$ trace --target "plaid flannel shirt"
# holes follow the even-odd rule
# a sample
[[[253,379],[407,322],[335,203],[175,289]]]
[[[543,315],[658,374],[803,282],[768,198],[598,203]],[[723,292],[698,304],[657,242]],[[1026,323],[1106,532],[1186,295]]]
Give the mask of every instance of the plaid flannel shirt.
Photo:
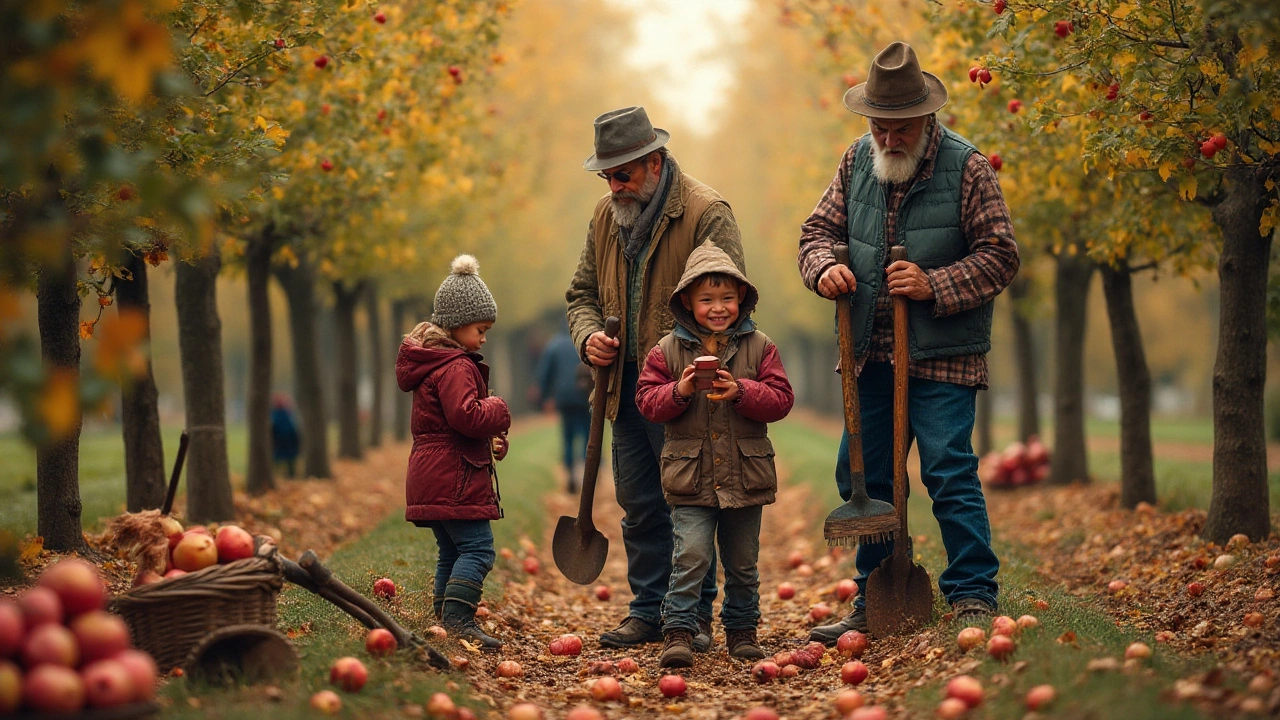
[[[961,225],[972,254],[953,264],[926,271],[935,294],[933,317],[944,317],[979,306],[993,299],[1011,282],[1020,265],[1011,219],[995,173],[985,156],[974,152],[964,167],[961,194]],[[803,226],[799,244],[798,266],[805,285],[816,292],[817,280],[834,263],[833,244],[848,241],[846,190],[859,140],[846,150],[834,179]],[[983,353],[911,361],[908,376],[981,388],[988,387],[988,363]],[[908,183],[886,185],[885,239],[889,247],[898,243],[899,210],[913,184],[932,175],[942,131],[936,120],[932,122],[928,148],[915,176]],[[857,360],[859,372],[865,362],[891,362],[893,345],[892,303],[885,284],[877,297],[869,351]]]

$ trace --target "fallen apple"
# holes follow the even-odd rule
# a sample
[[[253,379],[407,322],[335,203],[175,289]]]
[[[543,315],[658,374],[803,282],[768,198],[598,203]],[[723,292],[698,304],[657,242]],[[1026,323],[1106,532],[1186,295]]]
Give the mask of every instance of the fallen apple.
[[[385,599],[389,599],[394,598],[397,594],[397,589],[395,583],[389,578],[384,577],[375,581],[373,587],[373,594],[377,597]]]
[[[868,646],[868,637],[863,633],[855,630],[851,630],[844,633],[838,638],[836,646],[837,652],[842,656],[856,659],[861,658]]]
[[[595,587],[594,592],[596,599],[602,601],[608,601],[611,596],[611,591],[608,585],[599,585]]]
[[[687,689],[687,684],[684,678],[679,675],[664,675],[658,682],[659,689],[663,696],[669,698],[685,696]]]
[[[384,628],[376,628],[369,631],[366,637],[365,646],[367,652],[371,655],[380,657],[392,655],[396,651],[398,644],[394,635],[388,630]]]
[[[618,680],[610,676],[605,676],[596,680],[591,684],[590,691],[594,699],[599,702],[613,702],[622,700],[622,690],[621,685]]]
[[[780,666],[779,675],[780,678],[789,678],[798,676],[801,670],[798,665],[790,664]]]
[[[1025,704],[1028,710],[1033,711],[1038,711],[1052,704],[1056,698],[1056,690],[1052,685],[1046,684],[1042,684],[1031,688],[1027,693],[1025,697]]]
[[[1036,617],[1028,614],[1019,617],[1016,622],[1019,630],[1026,630],[1038,627],[1040,621]]]
[[[948,681],[945,687],[945,697],[962,700],[970,709],[979,706],[983,699],[983,688],[981,683],[974,677],[967,675],[960,675]]]
[[[323,714],[330,715],[338,714],[342,708],[342,700],[334,691],[328,690],[323,690],[313,694],[309,700],[309,704],[311,708]]]
[[[935,716],[940,720],[959,720],[965,716],[969,710],[969,706],[963,701],[957,698],[944,698],[938,705],[935,710]]]
[[[966,627],[960,631],[957,637],[957,643],[960,649],[965,652],[982,645],[986,642],[986,632],[980,628],[974,627]]]
[[[626,657],[616,662],[616,670],[621,674],[628,675],[633,674],[639,671],[639,666],[636,660],[630,657]]]
[[[778,599],[787,600],[794,598],[796,591],[795,586],[788,582],[779,583],[777,590]]]
[[[1150,658],[1152,654],[1151,648],[1143,642],[1134,642],[1127,647],[1125,653],[1125,659],[1131,659],[1144,660]]]
[[[578,705],[569,711],[565,716],[565,720],[604,720],[604,716],[596,709],[588,705]]]
[[[810,619],[817,622],[819,622],[829,617],[832,613],[830,607],[823,602],[819,602],[812,606],[809,612]]]
[[[437,639],[443,640],[449,636],[446,629],[439,625],[432,625],[428,627],[428,632]]]
[[[1127,588],[1128,584],[1125,580],[1117,579],[1109,582],[1107,588],[1108,593],[1113,594],[1113,595]]]
[[[1245,626],[1252,628],[1259,628],[1265,623],[1265,617],[1262,613],[1254,611],[1256,612],[1250,612],[1245,615],[1242,621]]]
[[[1015,643],[1011,637],[1004,635],[995,635],[988,640],[986,648],[989,655],[998,660],[1003,660],[1009,657],[1016,649]]]
[[[758,706],[750,709],[743,715],[743,720],[779,720],[779,714],[771,708],[763,706]]]
[[[850,598],[856,596],[858,592],[858,587],[855,581],[851,579],[845,579],[838,582],[836,586],[836,597],[841,602],[845,602]]]
[[[560,635],[558,639],[562,644],[563,651],[561,654],[565,655],[576,656],[582,652],[583,642],[579,636],[571,634]]]
[[[456,715],[457,707],[452,698],[447,694],[443,692],[435,692],[430,697],[425,706],[426,711],[428,716],[434,718],[450,718]]]
[[[847,720],[887,720],[887,710],[880,706],[865,706],[854,710],[848,717]]]
[[[523,702],[511,706],[508,711],[508,716],[509,720],[542,720],[543,716],[542,710],[538,706],[531,703]]]
[[[759,684],[763,684],[773,681],[778,675],[780,668],[774,661],[763,660],[756,663],[751,670],[751,677]]]
[[[1004,635],[1011,636],[1015,635],[1018,629],[1017,622],[1012,618],[1008,616],[997,616],[992,619],[991,631],[992,635]]]
[[[356,658],[348,656],[335,660],[330,669],[330,683],[339,687],[347,692],[358,692],[363,688],[368,678],[368,673],[363,663]]]
[[[805,562],[804,556],[798,549],[789,553],[787,562],[789,567],[793,569],[797,568]]]
[[[835,698],[834,703],[838,713],[842,716],[847,715],[856,709],[861,707],[865,704],[865,700],[859,692],[851,688],[845,688],[840,691]]]
[[[499,677],[508,678],[516,678],[523,677],[524,672],[522,666],[516,661],[507,660],[499,663],[496,668],[496,673]]]
[[[524,572],[531,575],[537,575],[540,569],[540,564],[537,558],[532,556],[529,556],[524,558],[522,565]]]
[[[859,660],[853,660],[844,664],[841,669],[841,679],[845,684],[854,685],[858,685],[866,679],[869,673],[867,666]]]

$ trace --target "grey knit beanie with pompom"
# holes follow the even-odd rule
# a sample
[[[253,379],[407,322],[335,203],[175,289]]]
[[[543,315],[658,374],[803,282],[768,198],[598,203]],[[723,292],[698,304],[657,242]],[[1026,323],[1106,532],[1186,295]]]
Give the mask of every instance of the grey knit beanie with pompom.
[[[452,261],[451,274],[445,278],[435,294],[432,321],[435,325],[450,330],[477,322],[496,322],[497,306],[492,295],[478,273],[479,269],[478,262],[474,256],[462,253]]]

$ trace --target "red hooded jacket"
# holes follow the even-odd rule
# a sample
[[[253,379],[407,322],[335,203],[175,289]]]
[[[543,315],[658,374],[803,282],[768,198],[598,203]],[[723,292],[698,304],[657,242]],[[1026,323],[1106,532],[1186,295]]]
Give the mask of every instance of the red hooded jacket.
[[[506,401],[487,392],[488,368],[479,354],[468,352],[442,329],[428,323],[401,343],[396,363],[397,382],[402,391],[413,393],[411,426],[414,442],[408,465],[406,485],[406,521],[491,520],[500,518],[490,439],[510,429],[511,417]]]

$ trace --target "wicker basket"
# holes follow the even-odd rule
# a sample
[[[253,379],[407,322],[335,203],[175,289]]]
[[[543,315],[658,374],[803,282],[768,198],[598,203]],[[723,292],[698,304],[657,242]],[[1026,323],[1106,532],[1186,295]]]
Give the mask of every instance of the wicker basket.
[[[276,622],[276,600],[283,584],[283,566],[276,553],[270,552],[246,559],[207,568],[136,588],[112,600],[112,610],[123,617],[129,627],[135,645],[152,655],[162,673],[181,665],[193,648],[210,632],[232,625],[263,625],[274,629]]]

